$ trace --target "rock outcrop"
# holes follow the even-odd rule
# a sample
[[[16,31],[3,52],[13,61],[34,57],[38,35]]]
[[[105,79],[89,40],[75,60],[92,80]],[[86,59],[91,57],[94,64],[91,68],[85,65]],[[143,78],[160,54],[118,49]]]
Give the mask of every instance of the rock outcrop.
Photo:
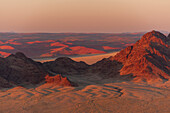
[[[70,81],[67,77],[63,77],[62,75],[58,74],[59,75],[52,76],[46,75],[45,79],[46,83],[50,83],[61,86],[76,86],[76,84]]]

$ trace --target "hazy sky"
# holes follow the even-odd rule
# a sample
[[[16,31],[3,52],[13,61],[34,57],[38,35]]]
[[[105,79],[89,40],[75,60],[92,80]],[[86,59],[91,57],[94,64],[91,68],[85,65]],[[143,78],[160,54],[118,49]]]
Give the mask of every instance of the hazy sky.
[[[9,31],[18,32],[129,32],[148,31],[153,29],[170,31],[170,0],[0,0],[0,32],[11,32]]]

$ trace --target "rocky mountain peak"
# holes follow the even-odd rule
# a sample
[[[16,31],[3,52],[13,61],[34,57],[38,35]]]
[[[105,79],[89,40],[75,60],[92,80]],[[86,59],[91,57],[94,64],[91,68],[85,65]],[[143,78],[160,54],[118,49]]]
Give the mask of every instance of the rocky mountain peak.
[[[167,37],[163,34],[157,31],[151,31],[142,36],[142,38],[133,45],[126,48],[122,50],[117,54],[113,57],[109,57],[108,60],[110,60],[112,65],[109,65],[110,69],[108,69],[104,72],[111,72],[108,70],[113,70],[113,68],[116,69],[115,65],[112,64],[116,64],[116,62],[122,64],[121,68],[117,70],[120,74],[121,75],[130,76],[128,75],[132,76],[133,80],[135,77],[135,80],[150,81],[165,81],[169,79],[170,79],[170,70],[169,72],[170,66],[169,60],[170,58],[170,48],[169,43],[170,39],[169,36]],[[99,65],[101,64],[101,65],[105,64],[102,62],[107,62],[101,60],[100,64],[96,66],[99,67],[104,67]],[[112,74],[108,74],[109,77]],[[114,77],[113,73],[112,76]],[[115,63],[113,62],[116,61]],[[102,69],[98,70],[99,71]]]
[[[151,45],[151,43],[158,43],[162,45],[165,45],[166,41],[168,41],[168,38],[163,34],[157,31],[153,31],[155,30],[152,31],[147,33],[143,35],[141,39],[136,43],[136,45],[141,46]]]

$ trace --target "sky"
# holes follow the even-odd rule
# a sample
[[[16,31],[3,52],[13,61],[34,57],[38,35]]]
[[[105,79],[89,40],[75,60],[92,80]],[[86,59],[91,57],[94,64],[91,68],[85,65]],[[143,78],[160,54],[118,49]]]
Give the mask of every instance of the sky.
[[[155,30],[159,30],[170,31],[170,0],[0,0],[0,32],[54,32],[59,33],[63,32],[63,33],[67,32],[84,33],[104,33],[127,32],[137,32]]]

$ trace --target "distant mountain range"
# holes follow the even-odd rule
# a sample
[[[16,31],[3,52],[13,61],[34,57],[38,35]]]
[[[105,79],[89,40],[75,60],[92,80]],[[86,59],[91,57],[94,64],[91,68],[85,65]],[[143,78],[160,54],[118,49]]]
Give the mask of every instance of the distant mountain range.
[[[78,75],[90,76],[95,75],[102,77],[103,79],[112,78],[116,80],[127,80],[135,82],[145,82],[150,84],[158,82],[165,82],[169,81],[170,77],[170,35],[166,36],[158,31],[153,31],[147,33],[143,35],[141,39],[134,44],[120,51],[117,55],[106,58],[94,64],[89,65],[84,62],[77,62],[67,57],[62,57],[58,58],[54,61],[46,62],[44,63],[36,62],[29,58],[24,55],[23,53],[19,52],[15,54],[12,54],[5,58],[0,58],[0,87],[10,87],[20,85],[27,85],[34,84],[32,85],[43,83],[54,83],[58,85],[65,86],[75,86],[80,85],[70,81],[67,75],[73,76]],[[61,76],[64,75],[65,77]]]

